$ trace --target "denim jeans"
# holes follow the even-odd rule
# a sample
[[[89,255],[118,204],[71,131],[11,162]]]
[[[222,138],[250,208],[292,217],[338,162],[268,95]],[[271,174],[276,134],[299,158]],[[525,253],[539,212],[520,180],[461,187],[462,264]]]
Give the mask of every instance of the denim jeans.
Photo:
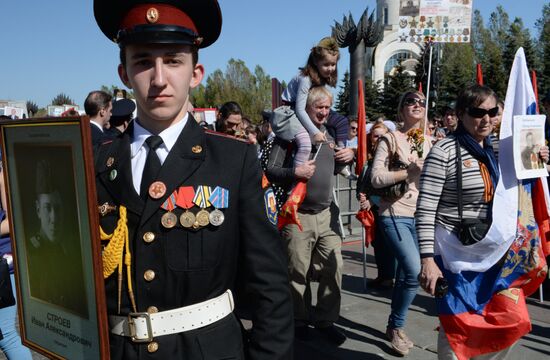
[[[380,216],[380,223],[388,245],[395,256],[397,260],[397,276],[392,295],[391,312],[388,322],[389,328],[403,328],[405,325],[407,312],[417,292],[419,285],[418,276],[420,272],[420,258],[416,233],[414,218],[408,217],[393,216],[393,217]]]
[[[30,351],[28,348],[22,345],[20,337],[15,326],[16,324],[16,317],[17,305],[12,306],[0,309],[0,328],[4,338],[0,342],[0,348],[6,357],[11,360],[13,359],[20,360],[32,359]],[[14,275],[12,273],[10,276],[13,290],[15,295]]]
[[[396,269],[397,263],[393,252],[389,246],[382,229],[377,211],[374,211],[376,230],[375,238],[372,243],[374,250],[374,254],[378,272],[377,277],[383,280],[394,279],[396,274]]]

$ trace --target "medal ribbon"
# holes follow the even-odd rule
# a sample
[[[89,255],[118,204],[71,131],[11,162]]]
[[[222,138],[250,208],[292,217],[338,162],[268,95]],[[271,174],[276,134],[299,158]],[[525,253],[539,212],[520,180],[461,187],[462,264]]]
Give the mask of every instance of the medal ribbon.
[[[177,197],[176,204],[177,205],[185,209],[188,209],[194,206],[194,204],[193,200],[195,195],[195,191],[193,187],[191,186],[187,186],[185,187],[180,187],[178,191]]]
[[[229,191],[223,187],[217,186],[210,197],[209,200],[212,205],[213,206],[218,209],[226,208],[228,207],[229,197]]]
[[[211,205],[209,201],[209,199],[211,195],[211,191],[209,186],[201,185],[199,185],[195,191],[195,195],[193,199],[193,203],[203,209],[208,207]]]
[[[168,211],[172,211],[176,207],[177,197],[177,190],[175,190],[165,201],[161,206],[161,208],[166,210]]]

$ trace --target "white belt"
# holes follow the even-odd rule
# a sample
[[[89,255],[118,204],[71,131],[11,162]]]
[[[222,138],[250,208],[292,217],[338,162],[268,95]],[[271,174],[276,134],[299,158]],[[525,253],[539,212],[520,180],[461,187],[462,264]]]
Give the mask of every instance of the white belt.
[[[117,335],[130,337],[133,342],[148,342],[152,341],[154,337],[184,332],[207,326],[219,320],[232,313],[234,306],[232,294],[229,289],[226,292],[215,298],[199,303],[171,310],[150,314],[146,312],[131,313],[126,316],[109,316],[109,322],[112,333]]]

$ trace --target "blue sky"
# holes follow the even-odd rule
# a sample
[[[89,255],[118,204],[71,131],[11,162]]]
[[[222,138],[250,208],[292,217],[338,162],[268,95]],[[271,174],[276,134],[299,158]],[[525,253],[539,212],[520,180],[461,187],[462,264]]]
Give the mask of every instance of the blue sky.
[[[0,41],[3,50],[0,62],[0,99],[35,101],[41,107],[47,106],[58,93],[64,92],[81,106],[89,91],[97,89],[102,85],[113,85],[122,86],[117,76],[118,47],[107,40],[97,27],[93,15],[93,0],[2,0],[0,7],[2,18]],[[243,60],[251,71],[258,64],[272,77],[288,81],[306,61],[309,49],[321,38],[330,34],[334,21],[342,22],[343,15],[351,13],[356,22],[367,7],[372,11],[376,5],[376,0],[219,0],[224,20],[221,36],[215,44],[201,51],[200,60],[205,66],[207,75],[217,69],[225,70],[228,60],[232,58]],[[502,5],[511,17],[520,17],[535,35],[534,24],[541,13],[542,6],[549,1],[537,0],[474,0],[474,7],[480,10],[486,21],[498,3]],[[345,48],[339,64],[340,76],[349,66],[348,52]]]

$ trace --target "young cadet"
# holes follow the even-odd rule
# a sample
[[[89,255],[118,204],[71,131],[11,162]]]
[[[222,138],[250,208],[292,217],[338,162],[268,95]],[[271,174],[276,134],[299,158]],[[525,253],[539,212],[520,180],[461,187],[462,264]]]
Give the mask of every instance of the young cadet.
[[[216,0],[94,0],[95,18],[102,32],[120,46],[119,75],[124,84],[133,91],[137,104],[137,117],[123,134],[99,147],[96,154],[96,177],[100,222],[104,241],[103,259],[112,359],[292,359],[293,319],[285,258],[279,234],[267,218],[258,160],[253,146],[233,138],[204,130],[187,111],[189,91],[200,83],[204,74],[203,66],[198,63],[198,49],[211,45],[218,37],[221,30],[221,12]],[[253,327],[245,338],[233,309],[245,302],[250,310]]]

